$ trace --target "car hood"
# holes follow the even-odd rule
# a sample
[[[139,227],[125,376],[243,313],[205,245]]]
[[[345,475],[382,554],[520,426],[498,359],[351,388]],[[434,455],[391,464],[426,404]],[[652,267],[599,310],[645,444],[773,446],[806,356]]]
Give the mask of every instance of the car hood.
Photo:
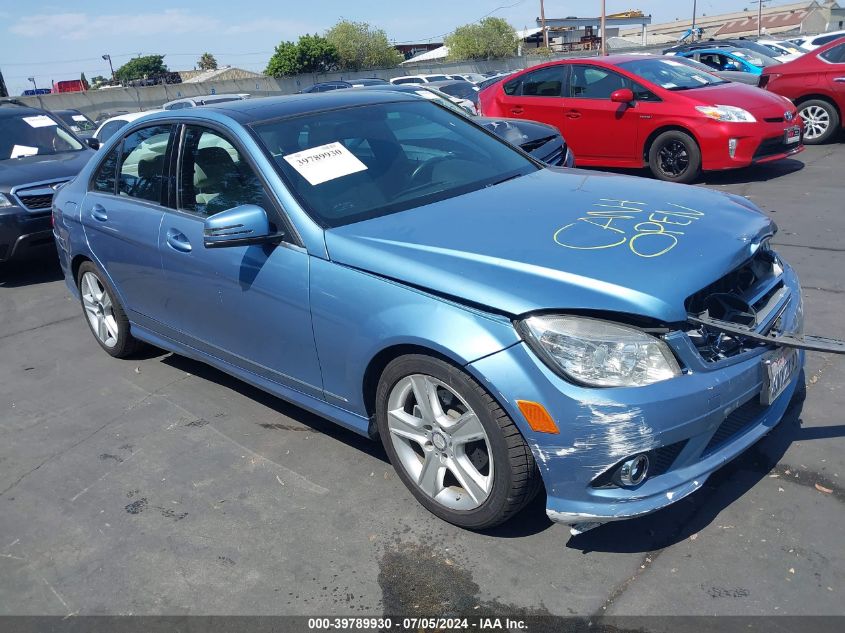
[[[69,152],[52,155],[38,155],[27,157],[0,161],[0,189],[7,191],[13,187],[26,184],[55,180],[69,179],[77,175],[95,153],[93,150],[87,148],[80,151]]]
[[[497,312],[514,315],[545,309],[596,310],[644,315],[668,323],[686,320],[685,299],[743,263],[776,228],[773,222],[743,198],[700,188],[604,173],[548,168],[504,183],[444,201],[325,231],[328,254],[333,261]]]
[[[561,133],[556,128],[542,123],[515,119],[484,117],[474,117],[476,122],[512,144],[520,146],[550,137],[555,137]]]
[[[786,111],[796,112],[795,106],[779,95],[753,86],[742,83],[733,82],[726,84],[718,84],[686,91],[679,91],[675,93],[686,97],[698,103],[705,105],[727,105],[740,107],[753,114],[756,118],[783,117]]]

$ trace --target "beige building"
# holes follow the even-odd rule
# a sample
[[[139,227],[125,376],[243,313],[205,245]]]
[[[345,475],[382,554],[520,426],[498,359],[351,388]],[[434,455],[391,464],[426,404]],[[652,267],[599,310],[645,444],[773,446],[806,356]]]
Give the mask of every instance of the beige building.
[[[839,13],[841,7],[834,1],[807,1],[796,3],[762,8],[761,33],[765,36],[782,36],[825,32],[833,14]],[[704,29],[703,38],[733,38],[747,36],[758,36],[758,18],[756,6],[749,6],[746,10],[732,13],[715,15],[698,15],[695,20],[696,26]],[[692,15],[688,18],[680,19],[666,23],[649,25],[646,35],[646,44],[662,44],[679,40],[692,26]],[[642,42],[642,32],[640,28],[628,28],[620,30],[619,35],[627,40]],[[834,17],[834,21],[830,28],[834,28],[839,18]]]

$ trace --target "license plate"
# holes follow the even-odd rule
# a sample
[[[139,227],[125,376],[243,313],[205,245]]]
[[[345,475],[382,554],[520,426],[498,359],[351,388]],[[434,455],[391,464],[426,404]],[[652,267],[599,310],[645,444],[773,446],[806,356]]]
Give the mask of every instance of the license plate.
[[[787,144],[791,144],[799,142],[801,137],[800,127],[796,126],[785,129],[784,134],[784,142]]]
[[[790,383],[798,369],[799,359],[797,351],[792,348],[781,348],[763,355],[762,365],[763,373],[763,384],[760,397],[761,404],[770,405],[780,396]]]

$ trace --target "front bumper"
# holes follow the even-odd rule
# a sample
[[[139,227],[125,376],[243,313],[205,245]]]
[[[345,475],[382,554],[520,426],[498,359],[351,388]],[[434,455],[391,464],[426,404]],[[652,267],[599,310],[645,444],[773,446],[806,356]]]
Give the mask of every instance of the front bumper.
[[[698,489],[711,473],[746,450],[779,423],[800,380],[805,353],[799,350],[798,367],[783,393],[768,407],[758,403],[763,382],[762,357],[766,347],[708,365],[702,360],[679,377],[644,387],[600,389],[577,386],[563,379],[549,369],[524,342],[470,364],[472,371],[498,396],[523,433],[543,477],[547,494],[547,514],[552,520],[569,524],[597,524],[645,515],[675,502]],[[597,486],[598,479],[623,460],[639,453],[649,453],[656,464],[648,478],[637,487]],[[517,399],[542,403],[557,423],[560,434],[537,433],[529,427],[515,403]],[[800,328],[799,301],[792,301],[782,316],[785,332]],[[686,334],[666,339],[681,359],[696,351]],[[785,270],[784,281],[797,298],[801,296],[798,281],[791,269]]]
[[[43,253],[48,251],[52,248],[53,244],[50,216],[50,212],[35,214],[29,213],[17,206],[0,210],[0,262]]]
[[[741,168],[756,164],[780,160],[804,151],[804,147],[801,141],[790,144],[785,143],[784,136],[787,129],[796,126],[800,127],[803,137],[803,122],[797,117],[791,121],[771,122],[759,121],[755,123],[724,123],[714,122],[701,130],[699,141],[701,145],[703,170],[723,170]],[[732,152],[729,143],[733,139],[735,146]]]

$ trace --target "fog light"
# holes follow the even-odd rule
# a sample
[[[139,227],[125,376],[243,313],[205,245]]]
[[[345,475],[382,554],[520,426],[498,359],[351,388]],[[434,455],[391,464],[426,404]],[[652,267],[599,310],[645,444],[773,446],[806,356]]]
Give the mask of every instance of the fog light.
[[[736,150],[738,141],[738,139],[730,138],[728,144],[729,154],[732,159],[735,157]]]
[[[618,473],[619,482],[624,486],[636,486],[646,479],[649,466],[649,457],[645,454],[639,454],[630,459],[626,460],[620,467]]]

